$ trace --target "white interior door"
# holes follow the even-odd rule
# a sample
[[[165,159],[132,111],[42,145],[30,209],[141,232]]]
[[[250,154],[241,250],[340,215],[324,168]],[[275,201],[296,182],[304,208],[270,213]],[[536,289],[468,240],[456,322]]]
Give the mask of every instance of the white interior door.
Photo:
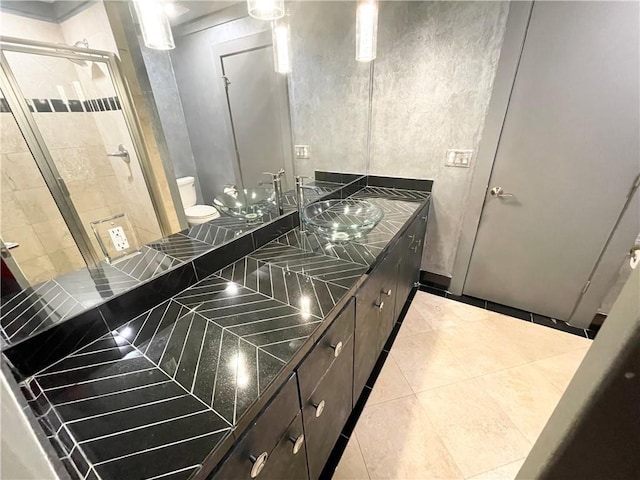
[[[464,288],[466,294],[564,320],[569,318],[624,205],[631,186],[640,169],[639,130],[639,14],[637,2],[537,2],[534,6],[499,144],[488,190],[497,186],[513,196],[493,197],[488,191]]]

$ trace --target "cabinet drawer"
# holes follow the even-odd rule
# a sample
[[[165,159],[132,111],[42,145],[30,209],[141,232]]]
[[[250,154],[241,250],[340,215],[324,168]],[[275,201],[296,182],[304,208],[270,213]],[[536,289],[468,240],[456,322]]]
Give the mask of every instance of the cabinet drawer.
[[[255,472],[258,467],[254,468],[256,461],[270,455],[278,445],[292,421],[300,411],[296,378],[293,374],[285,385],[249,429],[243,438],[232,451],[213,478],[217,480],[227,479],[229,480],[248,479],[252,478],[252,468]]]
[[[298,369],[298,379],[301,398],[303,402],[308,399],[318,383],[334,362],[341,356],[346,354],[344,348],[353,336],[355,311],[354,301],[350,300],[346,307],[341,312],[330,326]]]
[[[319,477],[328,458],[352,410],[353,340],[351,340],[344,348],[343,352],[326,374],[303,406],[303,416],[310,478],[315,480]]]
[[[303,426],[302,415],[300,412],[287,429],[274,449],[268,456],[264,462],[264,466],[256,478],[260,480],[308,480],[308,474],[306,454],[306,440],[303,433]],[[255,472],[260,468],[256,467]]]
[[[397,278],[397,270],[399,258],[398,254],[400,249],[396,245],[370,274],[366,281],[360,288],[356,295],[357,300],[356,313],[356,329],[358,328],[359,314],[359,310],[366,310],[372,307],[379,308],[382,302],[384,308],[393,310],[395,301],[395,293]]]

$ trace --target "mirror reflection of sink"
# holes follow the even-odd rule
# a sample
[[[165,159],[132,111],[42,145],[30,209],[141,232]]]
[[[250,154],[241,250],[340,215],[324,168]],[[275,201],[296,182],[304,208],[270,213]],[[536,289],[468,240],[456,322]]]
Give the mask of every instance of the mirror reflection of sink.
[[[363,237],[371,231],[382,220],[384,213],[379,207],[366,200],[353,199],[341,200],[336,199],[315,202],[305,206],[302,213],[303,221],[308,230],[318,234],[330,241],[338,243],[346,242]]]
[[[223,215],[245,219],[249,221],[260,221],[265,213],[272,213],[276,211],[275,195],[273,187],[259,186],[250,188],[238,189],[234,187],[226,188],[224,193],[220,194],[214,199],[213,204]]]

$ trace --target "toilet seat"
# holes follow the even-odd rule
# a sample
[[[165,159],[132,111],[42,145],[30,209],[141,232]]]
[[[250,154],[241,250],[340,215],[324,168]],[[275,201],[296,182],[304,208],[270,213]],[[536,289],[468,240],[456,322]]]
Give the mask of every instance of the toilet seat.
[[[220,215],[218,211],[215,207],[208,205],[196,205],[189,207],[185,208],[185,213],[187,220],[189,224],[200,224],[205,223],[216,218]]]

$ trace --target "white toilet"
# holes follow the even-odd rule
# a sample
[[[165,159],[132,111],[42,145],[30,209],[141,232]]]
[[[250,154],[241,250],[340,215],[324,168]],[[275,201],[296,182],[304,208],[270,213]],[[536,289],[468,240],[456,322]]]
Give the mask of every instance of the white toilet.
[[[189,226],[202,224],[219,217],[221,215],[215,207],[208,205],[196,205],[197,198],[195,184],[195,178],[191,176],[179,178],[178,177],[177,182],[181,199],[185,209],[185,213]]]

